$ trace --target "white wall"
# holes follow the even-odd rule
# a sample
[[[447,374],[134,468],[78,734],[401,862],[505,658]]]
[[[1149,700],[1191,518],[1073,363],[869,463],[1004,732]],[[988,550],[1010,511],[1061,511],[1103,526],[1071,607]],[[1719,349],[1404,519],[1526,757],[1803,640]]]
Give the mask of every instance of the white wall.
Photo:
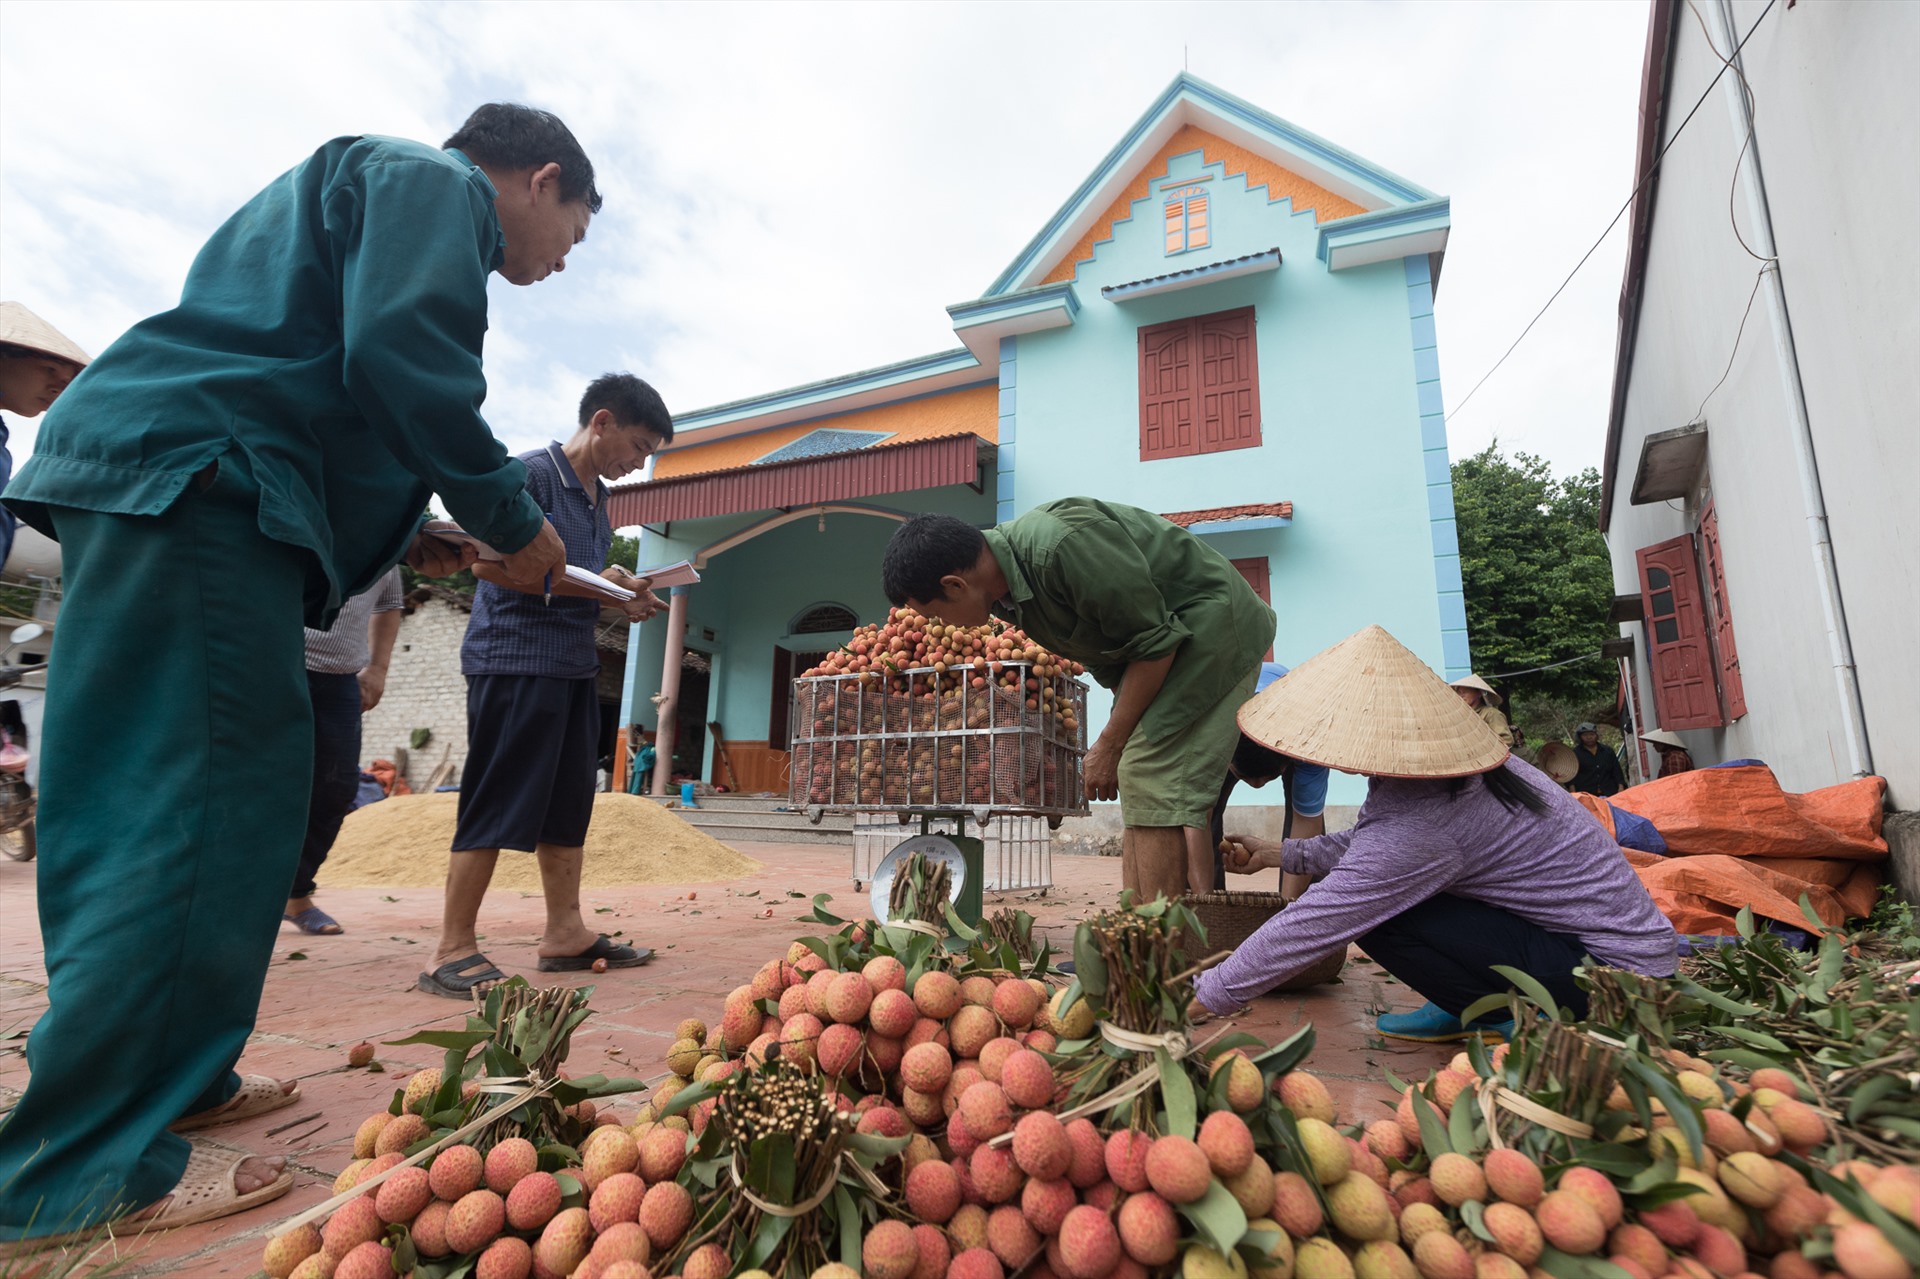
[[[403,617],[390,663],[385,693],[380,703],[362,721],[362,765],[375,758],[393,759],[396,749],[407,748],[414,729],[424,727],[432,730],[432,741],[420,751],[409,751],[408,785],[421,790],[450,745],[449,761],[458,769],[463,768],[467,751],[466,682],[460,671],[459,651],[470,614],[437,598],[426,601]]]
[[[1903,652],[1920,611],[1920,553],[1911,488],[1920,468],[1914,413],[1920,402],[1911,284],[1918,262],[1910,211],[1920,197],[1920,83],[1901,62],[1920,42],[1920,7],[1832,2],[1776,8],[1746,48],[1746,69],[1756,100],[1756,144],[1764,172],[1863,689],[1877,772],[1889,778],[1895,803],[1920,804],[1920,742],[1908,727],[1920,712],[1920,677]],[[1730,727],[1684,734],[1701,763],[1748,755],[1766,759],[1790,789],[1809,789],[1847,779],[1847,750],[1792,442],[1793,421],[1764,292],[1755,301],[1725,382],[1705,403],[1710,453],[1703,487],[1686,499],[1637,507],[1626,504],[1644,435],[1688,424],[1724,371],[1760,264],[1742,249],[1729,218],[1729,192],[1744,131],[1735,127],[1723,85],[1714,89],[1665,161],[1658,189],[1640,322],[1628,390],[1609,535],[1618,590],[1637,592],[1636,549],[1692,530],[1709,495],[1720,517],[1728,596],[1750,714]],[[1671,132],[1720,68],[1691,13],[1679,15],[1666,128]],[[1643,636],[1635,624],[1636,662],[1647,717],[1656,718]],[[1764,5],[1736,3],[1733,23],[1743,35]],[[1733,214],[1753,244],[1744,190],[1736,190]]]

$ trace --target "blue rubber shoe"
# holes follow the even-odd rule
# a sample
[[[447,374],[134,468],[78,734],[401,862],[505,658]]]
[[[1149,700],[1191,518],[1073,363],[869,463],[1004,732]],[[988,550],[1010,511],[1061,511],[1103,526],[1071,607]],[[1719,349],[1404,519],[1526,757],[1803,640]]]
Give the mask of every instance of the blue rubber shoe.
[[[1505,1040],[1511,1037],[1513,1022],[1511,1018],[1495,1021],[1478,1021],[1470,1027],[1430,1002],[1412,1012],[1381,1015],[1376,1021],[1376,1030],[1383,1036],[1417,1042],[1438,1043],[1463,1041],[1476,1036],[1491,1040]]]

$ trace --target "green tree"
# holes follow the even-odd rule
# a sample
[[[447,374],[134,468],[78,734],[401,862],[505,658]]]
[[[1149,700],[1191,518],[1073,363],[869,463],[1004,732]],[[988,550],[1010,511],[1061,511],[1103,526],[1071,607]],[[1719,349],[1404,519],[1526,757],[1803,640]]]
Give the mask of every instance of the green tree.
[[[1511,701],[1558,702],[1576,706],[1611,705],[1617,674],[1613,663],[1599,656],[1601,644],[1618,634],[1607,618],[1613,590],[1610,557],[1598,525],[1600,475],[1595,468],[1557,479],[1546,460],[1526,453],[1503,456],[1496,441],[1478,454],[1454,463],[1452,477],[1467,615],[1476,670],[1488,677],[1527,671],[1492,680]]]

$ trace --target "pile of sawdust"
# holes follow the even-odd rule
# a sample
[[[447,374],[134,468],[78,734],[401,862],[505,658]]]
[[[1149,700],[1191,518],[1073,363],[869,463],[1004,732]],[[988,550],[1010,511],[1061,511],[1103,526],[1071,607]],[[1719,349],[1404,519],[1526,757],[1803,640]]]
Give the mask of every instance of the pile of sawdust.
[[[583,886],[602,887],[636,884],[704,882],[746,877],[759,871],[762,865],[696,829],[675,814],[645,798],[617,793],[598,793],[585,848]],[[324,887],[375,886],[438,887],[445,882],[458,798],[453,792],[392,797],[350,813],[318,878]],[[492,881],[495,887],[539,890],[538,861],[532,854],[503,849]]]

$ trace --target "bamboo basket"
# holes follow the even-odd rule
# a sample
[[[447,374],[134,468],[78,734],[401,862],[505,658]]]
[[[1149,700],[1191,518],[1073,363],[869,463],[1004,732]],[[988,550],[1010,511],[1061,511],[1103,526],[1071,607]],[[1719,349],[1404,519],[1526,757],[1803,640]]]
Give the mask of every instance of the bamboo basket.
[[[1216,891],[1188,896],[1185,901],[1206,930],[1206,940],[1191,936],[1186,939],[1186,948],[1190,961],[1197,963],[1209,955],[1238,948],[1286,906],[1285,899],[1277,892],[1243,891]],[[1342,947],[1323,957],[1298,975],[1275,988],[1282,991],[1302,990],[1331,981],[1339,976],[1346,960],[1346,948]]]

